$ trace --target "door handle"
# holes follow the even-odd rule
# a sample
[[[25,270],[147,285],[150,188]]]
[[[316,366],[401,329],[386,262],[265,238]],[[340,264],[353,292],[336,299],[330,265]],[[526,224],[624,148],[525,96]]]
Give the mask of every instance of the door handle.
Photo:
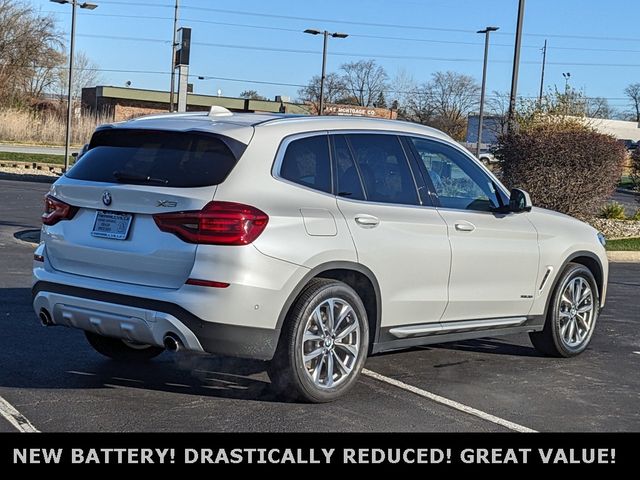
[[[458,222],[460,223],[455,223],[455,229],[458,231],[466,232],[470,232],[475,230],[475,226],[472,224],[468,222]]]
[[[360,226],[364,228],[373,228],[379,225],[380,221],[376,216],[362,214],[355,217],[355,222]]]

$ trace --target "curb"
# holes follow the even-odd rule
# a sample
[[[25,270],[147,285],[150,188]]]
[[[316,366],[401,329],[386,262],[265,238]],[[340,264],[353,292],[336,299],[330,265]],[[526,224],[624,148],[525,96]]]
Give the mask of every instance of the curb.
[[[607,251],[607,256],[610,262],[619,263],[640,263],[640,251]]]

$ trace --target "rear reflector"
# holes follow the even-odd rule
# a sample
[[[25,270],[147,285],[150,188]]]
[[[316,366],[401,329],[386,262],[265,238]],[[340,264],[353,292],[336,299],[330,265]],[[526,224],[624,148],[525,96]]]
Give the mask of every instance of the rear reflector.
[[[202,286],[216,288],[227,288],[230,284],[228,283],[198,279],[194,279],[190,278],[185,283],[189,285]]]
[[[268,215],[252,206],[231,202],[213,201],[205,205],[202,210],[159,214],[153,216],[155,222],[161,231],[172,233],[188,243],[222,245],[246,245],[252,243],[264,230],[268,222]]]
[[[51,226],[56,224],[62,220],[70,220],[74,217],[78,210],[78,208],[70,205],[62,201],[57,199],[51,195],[45,195],[45,210],[42,216],[42,221],[44,225]]]

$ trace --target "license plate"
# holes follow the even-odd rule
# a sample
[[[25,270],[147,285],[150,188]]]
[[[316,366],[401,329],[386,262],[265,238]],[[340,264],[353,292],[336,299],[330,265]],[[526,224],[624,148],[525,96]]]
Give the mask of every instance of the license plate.
[[[127,237],[130,227],[132,219],[132,215],[127,213],[120,213],[105,211],[98,211],[96,214],[96,218],[91,235],[97,237],[119,240],[123,240]]]

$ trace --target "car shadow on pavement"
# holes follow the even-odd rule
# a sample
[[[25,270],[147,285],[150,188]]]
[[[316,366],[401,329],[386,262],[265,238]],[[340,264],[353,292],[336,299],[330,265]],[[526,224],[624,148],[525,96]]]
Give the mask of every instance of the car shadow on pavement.
[[[506,341],[493,338],[481,338],[479,339],[469,340],[444,344],[431,345],[427,348],[475,352],[479,353],[527,357],[543,357],[544,355],[540,353],[532,346],[526,346]]]
[[[282,398],[273,393],[266,371],[267,362],[201,354],[182,351],[175,353],[165,352],[151,361],[131,363],[116,362],[100,355],[91,348],[81,331],[62,327],[42,327],[31,307],[31,292],[29,288],[0,288],[0,383],[0,387],[46,389],[92,389],[125,387],[202,396],[252,400],[282,402]]]

